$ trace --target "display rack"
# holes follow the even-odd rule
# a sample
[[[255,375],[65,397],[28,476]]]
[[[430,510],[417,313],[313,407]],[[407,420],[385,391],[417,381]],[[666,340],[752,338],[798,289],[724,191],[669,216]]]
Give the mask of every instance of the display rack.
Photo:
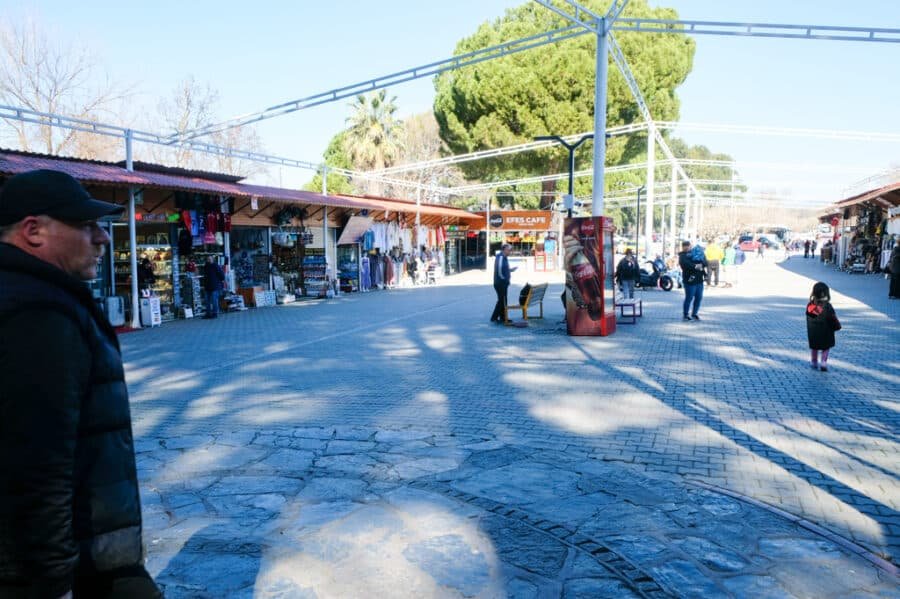
[[[324,254],[324,249],[320,248],[307,248],[302,262],[303,274],[303,278],[305,287],[304,291],[306,296],[318,296],[328,283],[326,258]]]
[[[341,292],[355,292],[359,291],[360,278],[359,265],[359,244],[338,246],[337,251],[338,277]]]
[[[159,297],[162,320],[170,320],[175,317],[174,306],[173,249],[168,246],[140,244],[136,246],[139,261],[145,256],[150,259],[156,279],[151,288],[154,295]],[[131,251],[126,245],[113,250],[113,267],[115,275],[115,288],[114,295],[126,297],[126,306],[130,306],[131,286]]]

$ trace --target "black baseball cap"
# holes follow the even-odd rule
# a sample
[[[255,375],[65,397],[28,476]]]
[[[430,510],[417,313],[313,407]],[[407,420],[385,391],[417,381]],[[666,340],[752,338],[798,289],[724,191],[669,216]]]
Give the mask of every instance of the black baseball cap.
[[[7,180],[0,190],[0,226],[7,225],[17,222],[28,216],[46,215],[59,220],[73,222],[94,220],[119,215],[124,211],[124,207],[92,198],[80,183],[70,175],[60,171],[41,169],[18,174]]]

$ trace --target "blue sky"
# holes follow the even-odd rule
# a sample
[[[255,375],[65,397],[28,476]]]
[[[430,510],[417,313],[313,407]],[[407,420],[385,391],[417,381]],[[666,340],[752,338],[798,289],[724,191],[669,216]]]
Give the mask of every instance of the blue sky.
[[[114,79],[135,84],[140,94],[135,104],[151,107],[188,74],[220,91],[222,117],[260,110],[272,105],[452,56],[456,41],[523,0],[458,0],[454,2],[368,1],[295,2],[161,1],[142,3],[91,1],[76,3],[59,0],[0,0],[0,12],[14,17],[32,14],[61,38],[82,40],[95,51]],[[891,44],[698,36],[694,70],[678,92],[682,102],[681,121],[815,128],[865,130],[900,133],[900,76],[900,44]],[[790,0],[651,0],[651,4],[673,6],[683,19],[900,28],[900,3],[893,0]],[[851,165],[874,171],[900,164],[900,144],[754,136],[684,131],[679,134],[691,143],[701,143],[743,161]],[[348,111],[346,100],[270,120],[258,128],[269,153],[317,162],[330,137],[343,126]],[[865,175],[858,173],[809,173],[746,167],[744,175],[774,188],[834,200],[843,186]],[[429,110],[434,94],[430,78],[392,87],[403,115]],[[284,172],[282,183],[292,185],[307,179],[308,174]]]

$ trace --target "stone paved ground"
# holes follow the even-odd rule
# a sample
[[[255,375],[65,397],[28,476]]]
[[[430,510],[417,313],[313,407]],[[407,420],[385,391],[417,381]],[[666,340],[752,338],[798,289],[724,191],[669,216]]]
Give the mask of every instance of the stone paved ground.
[[[795,258],[779,264],[770,258],[745,264],[735,287],[708,289],[700,323],[680,321],[681,292],[644,291],[645,315],[636,326],[623,326],[610,338],[568,338],[560,326],[559,282],[547,295],[546,320],[521,330],[488,324],[493,292],[482,273],[468,273],[431,288],[372,293],[172,324],[122,337],[133,404],[151,570],[173,597],[223,596],[298,597],[490,597],[715,596],[790,597],[900,596],[889,565],[879,569],[849,548],[790,519],[793,514],[837,533],[891,561],[900,556],[900,450],[900,302],[889,302],[884,279],[835,272],[816,261]],[[826,374],[809,369],[802,306],[816,279],[832,284],[835,308],[844,324]],[[727,493],[744,495],[789,512],[787,519]]]

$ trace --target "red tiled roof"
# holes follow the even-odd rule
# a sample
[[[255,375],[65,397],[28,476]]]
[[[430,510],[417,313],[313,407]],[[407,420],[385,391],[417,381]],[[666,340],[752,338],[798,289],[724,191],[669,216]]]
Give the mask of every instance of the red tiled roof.
[[[223,181],[216,181],[197,176],[144,171],[129,171],[115,164],[4,150],[0,150],[0,174],[12,175],[37,169],[51,169],[65,172],[84,183],[105,186],[132,186],[144,188],[159,188],[201,193],[248,198],[255,196],[262,199],[287,203],[296,203],[360,209],[393,211],[416,213],[415,203],[407,201],[353,196],[326,196],[313,192]],[[465,211],[449,207],[424,204],[418,208],[421,214],[467,219],[477,218],[477,216]]]

